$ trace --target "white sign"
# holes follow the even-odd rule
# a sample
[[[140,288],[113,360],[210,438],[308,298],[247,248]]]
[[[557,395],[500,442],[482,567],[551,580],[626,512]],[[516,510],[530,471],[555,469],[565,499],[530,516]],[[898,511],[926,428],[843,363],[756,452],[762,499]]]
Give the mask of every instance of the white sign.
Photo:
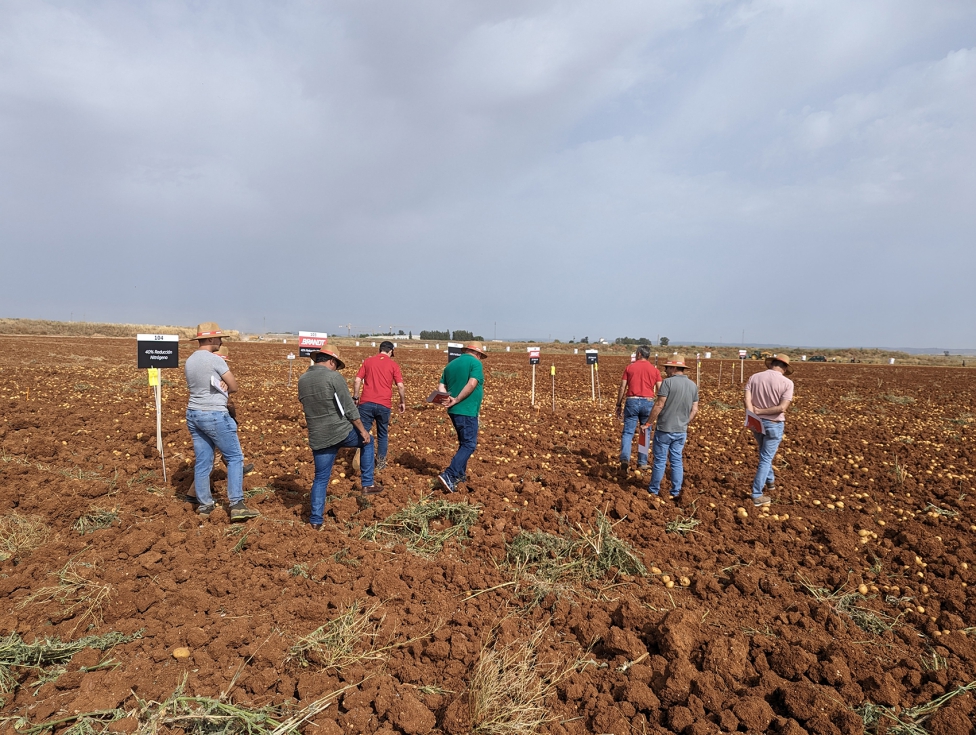
[[[895,358],[890,358],[889,363],[890,365],[894,365],[895,363]]]
[[[290,360],[295,360],[295,355],[294,353],[290,353],[287,355],[287,359]]]
[[[705,355],[706,359],[711,359],[711,352],[706,352]]]
[[[743,349],[738,350],[739,358],[744,360],[747,355],[747,351]]]

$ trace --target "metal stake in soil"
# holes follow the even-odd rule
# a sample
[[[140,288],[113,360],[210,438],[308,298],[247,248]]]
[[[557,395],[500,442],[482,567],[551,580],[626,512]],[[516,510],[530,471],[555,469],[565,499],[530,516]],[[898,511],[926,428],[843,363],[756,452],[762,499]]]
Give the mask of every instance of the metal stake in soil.
[[[552,412],[555,413],[556,406],[555,389],[555,382],[556,368],[554,364],[551,366],[552,388]]]

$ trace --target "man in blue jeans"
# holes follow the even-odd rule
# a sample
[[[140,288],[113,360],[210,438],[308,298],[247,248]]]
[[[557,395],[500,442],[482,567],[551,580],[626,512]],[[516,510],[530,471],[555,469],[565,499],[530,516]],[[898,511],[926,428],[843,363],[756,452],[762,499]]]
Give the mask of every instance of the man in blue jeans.
[[[363,494],[369,495],[381,492],[382,488],[374,483],[374,449],[371,435],[362,424],[357,406],[353,401],[345,380],[339,373],[346,365],[336,349],[324,346],[311,355],[314,364],[298,379],[298,395],[303,407],[308,433],[308,441],[313,455],[315,475],[311,489],[309,522],[313,530],[320,530],[323,524],[326,493],[335,459],[339,449],[345,447],[359,448],[361,452],[360,469]]]
[[[482,361],[488,355],[481,343],[474,341],[465,345],[461,355],[448,363],[442,374],[438,390],[449,393],[450,397],[444,404],[457,434],[459,446],[448,468],[438,476],[438,481],[447,492],[454,493],[459,483],[467,481],[467,464],[476,448],[479,424],[478,419],[483,398],[484,375]]]
[[[659,495],[660,487],[668,461],[670,460],[671,498],[679,498],[683,482],[683,449],[686,442],[688,426],[697,414],[699,405],[698,386],[685,375],[686,367],[683,356],[673,355],[665,364],[666,377],[662,383],[657,396],[657,400],[646,427],[654,429],[652,448],[653,462],[649,491],[656,499]]]
[[[765,359],[766,370],[752,375],[746,383],[744,397],[748,427],[751,414],[759,420],[761,431],[752,429],[758,448],[759,462],[751,489],[752,501],[756,507],[770,506],[775,488],[775,475],[772,463],[784,435],[785,413],[793,397],[794,383],[787,377],[793,373],[788,355],[778,354]]]
[[[616,416],[623,419],[623,430],[621,438],[620,467],[622,472],[626,472],[629,466],[633,439],[637,426],[648,421],[654,405],[654,398],[662,382],[661,373],[649,362],[650,348],[646,345],[639,345],[635,352],[635,360],[624,371],[618,393],[616,408]],[[648,456],[643,446],[639,445],[637,467],[642,469],[647,466]]]
[[[224,334],[216,323],[203,323],[198,325],[196,337],[190,339],[198,342],[198,349],[188,357],[184,365],[189,394],[189,401],[186,413],[186,422],[193,441],[195,460],[194,474],[195,502],[199,514],[207,518],[216,507],[210,491],[210,475],[214,464],[215,448],[221,452],[227,465],[229,512],[231,522],[247,520],[260,514],[245,506],[243,498],[243,473],[244,459],[237,432],[237,423],[228,411],[228,396],[238,390],[237,382],[224,360],[215,354],[220,349]]]
[[[375,419],[376,426],[375,471],[385,470],[388,445],[388,431],[392,406],[391,396],[393,386],[397,388],[399,395],[399,411],[402,415],[406,411],[404,382],[399,365],[394,361],[395,345],[390,341],[382,341],[377,354],[364,360],[354,380],[353,399],[357,404],[362,422],[367,431],[371,431]]]

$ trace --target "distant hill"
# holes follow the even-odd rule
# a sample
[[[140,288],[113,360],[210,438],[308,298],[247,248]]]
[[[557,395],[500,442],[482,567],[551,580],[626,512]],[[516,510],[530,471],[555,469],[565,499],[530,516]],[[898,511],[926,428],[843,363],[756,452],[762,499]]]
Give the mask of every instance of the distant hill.
[[[0,334],[9,335],[50,336],[71,336],[135,338],[137,334],[177,334],[183,339],[195,336],[196,332],[195,327],[168,326],[136,324],[122,324],[79,322],[63,322],[47,320],[0,318]],[[240,333],[228,329],[228,335],[232,338],[237,338]]]

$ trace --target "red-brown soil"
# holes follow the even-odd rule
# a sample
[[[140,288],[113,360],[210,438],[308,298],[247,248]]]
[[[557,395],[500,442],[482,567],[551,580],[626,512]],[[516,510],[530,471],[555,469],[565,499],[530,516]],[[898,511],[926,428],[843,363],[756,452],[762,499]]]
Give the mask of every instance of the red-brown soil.
[[[349,456],[337,463],[323,531],[307,526],[307,495],[313,472],[283,346],[231,343],[232,369],[243,387],[237,400],[242,446],[257,470],[244,481],[260,517],[235,534],[223,508],[204,521],[174,496],[190,486],[192,449],[182,418],[186,397],[181,371],[165,371],[163,426],[171,484],[164,485],[155,443],[155,419],[144,372],[135,368],[135,343],[127,340],[0,338],[0,515],[37,516],[52,530],[40,548],[0,562],[0,634],[17,632],[27,640],[143,630],[142,637],[105,653],[86,649],[59,678],[35,688],[36,672],[19,670],[20,687],[5,696],[0,717],[23,716],[35,724],[78,712],[134,706],[135,698],[162,700],[187,676],[186,691],[255,706],[297,700],[297,706],[344,686],[354,685],[306,728],[316,733],[468,732],[466,688],[483,646],[525,639],[542,629],[541,656],[587,662],[558,683],[547,704],[555,717],[542,731],[554,733],[859,733],[863,722],[853,709],[866,702],[898,709],[930,701],[976,678],[974,431],[974,373],[963,369],[801,364],[795,374],[796,396],[777,461],[778,497],[768,514],[747,506],[755,449],[742,426],[738,372],[712,363],[703,368],[701,412],[685,448],[686,484],[683,502],[652,510],[644,477],[618,475],[619,423],[612,416],[616,382],[628,358],[603,360],[603,406],[590,401],[590,375],[581,356],[557,356],[557,411],[552,410],[547,356],[538,374],[537,408],[528,407],[530,370],[524,353],[489,356],[479,447],[469,467],[470,485],[456,497],[482,506],[470,539],[425,559],[395,545],[360,540],[361,529],[426,494],[454,451],[453,431],[442,410],[422,405],[446,357],[435,350],[400,349],[410,408],[392,425],[384,494],[365,500],[357,491]],[[513,582],[505,547],[520,530],[592,529],[601,510],[656,574],[610,577],[549,594],[536,605]],[[384,640],[402,642],[381,659],[323,671],[288,660],[288,647],[355,601],[380,605]],[[100,619],[53,602],[21,605],[71,560],[89,580],[111,586]],[[898,621],[891,632],[866,632],[807,588],[855,593],[863,583],[868,592],[857,604]],[[973,732],[973,697],[964,693],[924,723],[932,734]],[[93,507],[119,510],[115,525],[82,536],[72,525]],[[667,522],[691,515],[702,523],[688,535],[666,532]],[[346,378],[369,350],[348,348]],[[662,576],[691,580],[667,589]],[[177,661],[171,653],[185,645],[191,657]],[[103,658],[118,665],[90,671]]]

